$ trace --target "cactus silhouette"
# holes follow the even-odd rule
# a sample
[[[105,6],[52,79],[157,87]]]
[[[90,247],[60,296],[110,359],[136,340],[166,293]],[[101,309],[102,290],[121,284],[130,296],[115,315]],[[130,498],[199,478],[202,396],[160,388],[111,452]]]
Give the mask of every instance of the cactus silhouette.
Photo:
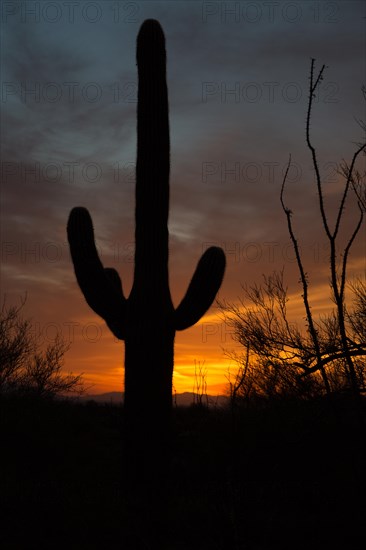
[[[225,269],[225,255],[221,248],[211,246],[201,257],[187,291],[179,306],[175,310],[170,294],[168,276],[168,226],[170,153],[165,41],[164,33],[158,21],[151,19],[144,21],[139,31],[137,42],[138,85],[135,225],[135,257],[133,285],[128,299],[124,296],[121,281],[117,271],[111,268],[103,268],[95,246],[92,221],[88,211],[82,207],[73,208],[69,217],[67,229],[69,243],[77,281],[89,306],[104,319],[110,329],[116,337],[125,341],[125,409],[128,443],[136,447],[134,457],[150,446],[162,445],[168,433],[172,406],[172,381],[175,332],[192,326],[202,317],[212,303],[221,284]]]

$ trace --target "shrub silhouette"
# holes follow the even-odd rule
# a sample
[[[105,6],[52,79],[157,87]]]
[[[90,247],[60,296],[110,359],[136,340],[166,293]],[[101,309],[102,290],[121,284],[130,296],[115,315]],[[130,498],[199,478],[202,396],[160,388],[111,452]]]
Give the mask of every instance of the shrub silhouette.
[[[133,286],[129,297],[125,299],[119,274],[113,268],[103,268],[95,247],[91,217],[84,207],[76,207],[71,211],[67,228],[71,254],[78,283],[89,306],[104,319],[115,336],[125,341],[125,410],[127,430],[127,443],[134,461],[149,463],[161,453],[167,439],[172,405],[172,381],[175,332],[193,326],[210,307],[222,282],[225,268],[225,256],[221,248],[211,246],[201,257],[187,291],[179,306],[175,310],[170,294],[168,278],[168,228],[170,155],[165,40],[164,34],[158,21],[151,19],[143,21],[137,40],[138,89],[135,230],[135,257]]]
[[[6,396],[10,399],[20,397],[24,398],[49,399],[56,397],[63,397],[67,394],[82,394],[86,389],[83,382],[82,375],[66,374],[63,370],[64,355],[71,346],[65,341],[59,332],[54,341],[43,347],[42,338],[32,330],[31,320],[23,318],[21,311],[26,302],[26,295],[21,301],[20,306],[7,306],[5,298],[0,309],[0,400]]]

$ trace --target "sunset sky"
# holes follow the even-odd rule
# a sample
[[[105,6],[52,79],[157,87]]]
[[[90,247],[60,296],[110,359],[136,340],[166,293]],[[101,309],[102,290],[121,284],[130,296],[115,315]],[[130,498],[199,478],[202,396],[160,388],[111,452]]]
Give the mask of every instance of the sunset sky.
[[[93,218],[98,248],[104,265],[118,269],[127,295],[131,287],[133,270],[134,212],[134,165],[136,157],[136,110],[137,104],[136,37],[141,23],[148,18],[159,19],[166,36],[171,148],[170,209],[170,289],[175,306],[181,301],[201,253],[212,244],[224,247],[228,268],[218,297],[235,303],[242,294],[241,284],[259,282],[262,275],[283,268],[289,289],[291,321],[303,322],[299,278],[279,198],[283,174],[291,152],[293,162],[286,193],[310,282],[310,295],[315,315],[329,311],[328,254],[320,221],[310,154],[304,137],[311,57],[316,59],[318,70],[324,62],[328,67],[314,106],[311,129],[323,178],[326,207],[333,221],[344,181],[334,170],[342,159],[350,160],[363,135],[357,120],[366,118],[361,86],[365,83],[365,3],[361,1],[192,2],[44,1],[2,1],[1,56],[2,88],[1,267],[1,299],[15,305],[26,292],[27,300],[23,311],[47,344],[58,331],[73,344],[65,357],[65,370],[83,374],[93,393],[123,390],[123,343],[115,340],[102,320],[88,307],[76,282],[66,239],[66,222],[72,206],[87,206]],[[209,394],[224,393],[228,368],[236,369],[224,352],[237,348],[214,305],[195,327],[175,335],[175,391],[192,391],[195,361],[205,362]],[[364,224],[349,257],[349,277],[366,272]],[[353,196],[346,204],[341,243],[351,234],[359,212]]]

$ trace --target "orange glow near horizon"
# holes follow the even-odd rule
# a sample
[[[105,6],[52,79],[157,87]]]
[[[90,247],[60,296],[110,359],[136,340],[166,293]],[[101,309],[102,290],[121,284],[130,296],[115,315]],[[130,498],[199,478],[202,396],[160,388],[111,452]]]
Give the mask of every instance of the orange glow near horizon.
[[[234,374],[237,368],[234,360],[225,355],[225,351],[235,351],[240,354],[242,350],[241,346],[233,340],[230,327],[225,324],[221,315],[212,309],[194,326],[188,330],[176,333],[173,384],[174,391],[180,393],[193,391],[195,382],[195,364],[203,364],[206,371],[207,394],[214,396],[227,393],[229,372]],[[64,370],[76,374],[83,373],[84,380],[89,394],[105,393],[115,391],[123,391],[124,379],[124,343],[115,339],[101,320],[92,314],[83,319],[84,326],[92,327],[82,334],[75,331],[75,337],[70,349],[65,356]],[[314,318],[329,311],[329,287],[326,283],[312,289]],[[289,294],[288,313],[291,322],[297,322],[300,326],[304,326],[304,308],[300,293]],[[98,339],[94,334],[98,332]]]
[[[45,346],[53,341],[57,332],[60,332],[65,341],[70,343],[70,348],[65,355],[63,369],[65,373],[82,374],[88,394],[95,394],[124,391],[124,343],[115,339],[102,319],[91,311],[83,298],[70,270],[69,279],[65,283],[65,287],[59,284],[61,292],[53,292],[60,289],[52,285],[48,291],[40,286],[31,288],[21,314],[23,318],[31,320],[35,333],[43,336],[42,346]],[[203,364],[206,372],[207,393],[214,396],[227,393],[229,372],[233,377],[237,369],[235,361],[226,354],[234,351],[240,355],[242,348],[232,337],[232,329],[224,323],[223,316],[214,305],[198,323],[187,330],[177,332],[175,338],[175,349],[173,387],[176,393],[192,392],[195,385],[195,365]],[[321,282],[310,286],[310,297],[314,319],[329,312],[333,305],[330,296],[329,283],[324,275]],[[295,277],[293,273],[288,278],[291,286],[288,292],[288,318],[290,323],[296,323],[302,328],[305,323],[305,313],[301,293],[301,285],[294,281]],[[229,296],[228,302],[239,304],[234,298],[239,285],[232,282],[229,277],[238,280],[235,264],[230,274],[230,265],[222,293],[223,297]],[[349,280],[364,272],[365,258],[350,258]],[[23,294],[19,285],[17,292],[6,293],[6,305],[19,305],[19,296]],[[250,278],[246,272],[250,284],[254,281],[261,283],[261,278]],[[184,293],[174,287],[174,294],[180,296]],[[67,289],[67,302],[61,293]]]
[[[203,363],[207,373],[206,379],[207,385],[207,392],[210,396],[226,393],[228,367],[233,362],[226,358],[222,349],[224,343],[218,317],[216,326],[210,323],[207,337],[201,328],[205,326],[202,322],[186,332],[176,333],[175,348],[173,386],[177,393],[189,392],[193,391],[195,379],[195,363]],[[64,370],[76,374],[83,373],[83,378],[88,389],[87,393],[94,394],[123,390],[124,380],[124,343],[116,340],[107,332],[107,328],[100,324],[103,335],[98,342],[86,342],[81,338],[76,337],[70,349],[65,356]],[[227,347],[231,348],[236,344],[227,338]]]

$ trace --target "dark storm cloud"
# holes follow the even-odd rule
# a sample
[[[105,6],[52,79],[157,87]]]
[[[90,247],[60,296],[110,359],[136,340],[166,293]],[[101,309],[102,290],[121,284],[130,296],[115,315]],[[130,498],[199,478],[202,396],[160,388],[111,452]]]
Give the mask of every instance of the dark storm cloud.
[[[96,155],[99,147],[103,156],[108,146],[108,154],[112,155],[117,149],[110,144],[119,140],[119,148],[130,136],[132,119],[135,114],[135,102],[121,104],[120,115],[116,116],[117,97],[113,85],[117,80],[113,66],[107,81],[86,44],[81,49],[77,39],[77,30],[70,34],[70,40],[62,40],[62,33],[58,41],[52,33],[54,25],[44,25],[44,32],[40,33],[38,27],[34,25],[17,26],[5,38],[9,53],[7,59],[3,89],[3,97],[8,108],[4,123],[7,129],[7,154],[26,160],[31,152],[45,159],[65,158],[73,161],[75,156]]]

